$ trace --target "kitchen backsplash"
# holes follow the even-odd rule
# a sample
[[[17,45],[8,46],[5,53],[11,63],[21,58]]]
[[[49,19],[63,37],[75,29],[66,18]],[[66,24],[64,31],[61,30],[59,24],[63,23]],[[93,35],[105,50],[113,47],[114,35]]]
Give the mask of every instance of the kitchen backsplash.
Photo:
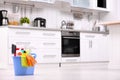
[[[4,5],[0,6],[0,10],[4,10],[2,9],[8,10],[8,17],[11,19],[9,20],[14,19],[19,21],[20,18],[24,16],[26,16],[30,18],[31,24],[32,26],[33,24],[33,20],[37,17],[41,17],[46,19],[46,27],[49,28],[60,28],[61,26],[61,22],[62,20],[69,21],[73,21],[74,23],[74,27],[72,28],[76,29],[91,30],[94,22],[97,18],[98,20],[98,17],[96,15],[91,18],[90,19],[89,21],[88,16],[89,15],[85,16],[84,14],[82,19],[76,19],[73,17],[73,13],[60,11],[59,9],[53,8],[30,8],[30,7],[25,9],[25,8],[20,6],[21,7],[17,8],[19,7],[15,8],[19,10],[15,13],[12,12],[14,12],[13,10],[13,6],[9,6]],[[24,12],[24,8],[25,10]]]

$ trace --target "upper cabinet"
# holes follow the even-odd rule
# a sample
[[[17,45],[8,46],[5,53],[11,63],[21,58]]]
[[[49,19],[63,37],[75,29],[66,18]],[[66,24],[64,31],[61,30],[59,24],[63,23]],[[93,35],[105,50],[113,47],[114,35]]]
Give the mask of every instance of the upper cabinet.
[[[109,1],[108,3],[108,0],[73,0],[72,6],[72,10],[75,11],[76,10],[77,11],[90,12],[109,12],[109,10],[110,0]]]
[[[109,11],[109,7],[110,3],[109,4],[110,0],[109,1],[108,3],[108,0],[89,0],[90,2],[90,8],[103,11]]]
[[[41,8],[48,7],[54,7],[64,11],[75,12],[75,11],[80,12],[109,12],[110,1],[112,0],[109,0],[109,3],[108,0],[3,0],[6,2],[16,3],[23,4],[33,5],[35,7],[39,8],[43,7]]]
[[[58,6],[58,3],[63,6],[61,6],[64,10],[66,7],[70,8],[70,10],[66,9],[66,10],[74,12],[76,11],[76,12],[80,11],[78,12],[109,12],[109,10],[110,0],[109,1],[108,3],[108,0],[55,0],[55,5],[57,3]]]
[[[89,0],[73,0],[72,6],[83,7],[84,7],[88,8],[90,3],[89,4]]]

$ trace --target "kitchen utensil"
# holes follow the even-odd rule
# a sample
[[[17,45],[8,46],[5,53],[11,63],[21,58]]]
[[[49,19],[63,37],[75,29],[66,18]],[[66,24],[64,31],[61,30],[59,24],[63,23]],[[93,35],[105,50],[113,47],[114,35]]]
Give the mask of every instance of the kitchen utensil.
[[[7,12],[9,11],[5,10],[0,10],[0,26],[4,26],[8,25],[9,21],[7,17]]]
[[[66,22],[64,19],[61,23],[61,29],[66,29],[66,25],[67,27]]]
[[[68,21],[66,25],[66,29],[73,29],[74,24],[73,21]]]
[[[38,17],[34,19],[34,26],[37,27],[46,27],[46,19],[39,17]]]

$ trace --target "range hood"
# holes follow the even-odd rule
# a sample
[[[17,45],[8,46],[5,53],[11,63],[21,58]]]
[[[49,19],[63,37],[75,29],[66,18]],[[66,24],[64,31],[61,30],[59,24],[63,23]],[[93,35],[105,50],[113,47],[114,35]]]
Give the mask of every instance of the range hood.
[[[56,0],[54,4],[56,5],[54,6],[62,11],[69,11],[70,13],[71,9],[71,5],[70,2],[60,0]]]

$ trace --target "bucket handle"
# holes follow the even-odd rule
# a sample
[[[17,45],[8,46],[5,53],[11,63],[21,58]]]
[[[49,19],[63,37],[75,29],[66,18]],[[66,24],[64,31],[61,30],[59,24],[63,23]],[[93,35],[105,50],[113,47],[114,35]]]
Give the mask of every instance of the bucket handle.
[[[29,53],[34,56],[35,59],[36,57],[38,56],[34,53]]]

